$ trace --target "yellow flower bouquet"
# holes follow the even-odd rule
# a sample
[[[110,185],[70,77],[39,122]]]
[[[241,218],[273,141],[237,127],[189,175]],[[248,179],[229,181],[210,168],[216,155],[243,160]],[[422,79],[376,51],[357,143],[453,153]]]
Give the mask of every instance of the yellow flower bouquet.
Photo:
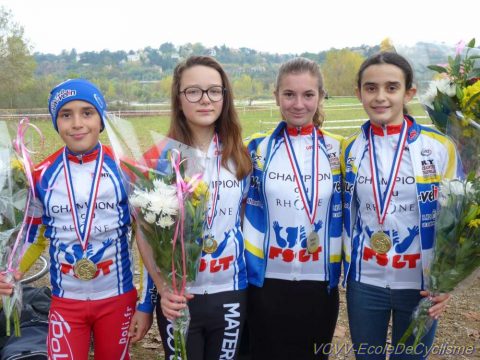
[[[429,68],[440,73],[441,78],[432,82],[429,90],[423,99],[425,107],[435,126],[450,137],[454,142],[463,165],[465,177],[461,179],[445,179],[439,184],[438,207],[436,215],[434,254],[428,270],[424,275],[428,291],[432,294],[447,293],[453,290],[473,273],[480,265],[480,77],[480,70],[477,65],[480,56],[471,54],[472,51],[480,54],[473,38],[467,45],[460,43],[457,48],[455,57],[449,57],[447,66],[431,65]],[[410,336],[414,336],[414,347],[418,344],[423,336],[428,332],[433,321],[428,314],[428,310],[433,304],[429,297],[422,299],[413,316],[412,322],[400,341],[404,345]]]

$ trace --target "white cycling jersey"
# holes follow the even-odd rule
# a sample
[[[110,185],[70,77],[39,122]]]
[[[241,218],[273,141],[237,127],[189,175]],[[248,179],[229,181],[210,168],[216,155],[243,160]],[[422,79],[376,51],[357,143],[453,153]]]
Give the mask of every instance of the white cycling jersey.
[[[235,168],[234,162],[229,162],[229,170],[221,166],[221,142],[216,146],[216,136],[212,140],[206,154],[198,150],[204,171],[203,180],[208,184],[210,197],[207,208],[207,218],[204,224],[204,239],[210,236],[216,241],[216,250],[212,253],[202,252],[199,269],[196,280],[189,288],[189,292],[195,294],[203,294],[245,289],[247,285],[246,267],[245,263],[243,234],[241,227],[240,211],[245,192],[247,179],[238,180],[233,172]],[[209,225],[208,217],[213,215],[212,219]],[[212,198],[217,194],[216,201]]]
[[[408,144],[405,144],[404,150],[392,195],[383,227],[378,222],[372,186],[372,168],[368,156],[364,156],[359,167],[355,190],[357,195],[358,207],[357,223],[353,231],[354,242],[357,243],[362,256],[358,266],[362,269],[359,281],[368,284],[396,289],[421,289],[422,281],[422,272],[421,253],[419,233],[419,211],[417,201],[416,185]],[[374,132],[376,149],[376,159],[379,173],[380,187],[381,193],[385,192],[394,159],[400,128],[395,126],[387,135],[387,130],[372,125]],[[391,240],[392,246],[385,256],[377,256],[370,243],[370,239],[373,233],[383,230]]]
[[[130,245],[129,235],[131,220],[126,193],[110,148],[98,144],[95,149],[88,154],[77,156],[71,153],[65,148],[60,149],[37,166],[34,173],[36,203],[30,214],[34,223],[29,234],[27,249],[21,265],[22,270],[27,269],[41,253],[49,240],[50,268],[50,276],[53,295],[63,298],[79,300],[99,300],[123,294],[134,289],[132,253]],[[153,311],[155,293],[152,280],[145,277],[141,282],[145,287],[141,293],[143,297],[139,309],[148,312]],[[75,272],[75,268],[81,259],[89,260],[95,267],[94,279],[89,280],[81,280]],[[78,231],[83,232],[86,225],[87,212],[89,202],[93,211],[90,236],[83,246],[79,240]],[[97,160],[100,156],[100,145],[103,150],[103,160],[97,186],[92,187]],[[72,215],[72,205],[76,208],[79,229],[76,228]],[[68,165],[69,171],[65,171],[64,150]],[[98,189],[96,199],[91,193]],[[68,180],[72,188],[66,186]]]

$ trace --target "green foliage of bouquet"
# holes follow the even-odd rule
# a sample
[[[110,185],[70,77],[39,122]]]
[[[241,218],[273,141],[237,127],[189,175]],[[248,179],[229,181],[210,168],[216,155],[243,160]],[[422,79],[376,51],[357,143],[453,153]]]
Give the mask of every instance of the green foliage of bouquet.
[[[475,38],[467,44],[460,42],[457,46],[455,57],[449,57],[447,65],[430,65],[428,68],[439,73],[438,78],[430,83],[430,87],[422,98],[426,110],[435,126],[441,131],[454,139],[459,150],[463,164],[468,169],[478,169],[480,164],[480,144],[476,141],[480,127],[480,68],[478,64],[480,49],[475,48]]]
[[[9,134],[14,130],[10,130],[6,122],[2,121],[0,124],[0,273],[7,282],[14,284],[14,290],[11,296],[2,296],[1,303],[6,321],[6,335],[11,336],[11,322],[13,318],[14,336],[20,336],[20,320],[22,292],[21,284],[14,280],[13,272],[17,269],[20,260],[21,246],[23,242],[24,230],[22,227],[29,191],[29,187],[21,157],[16,152],[13,147],[13,137]]]
[[[135,180],[131,182],[133,188],[129,196],[129,201],[135,212],[137,230],[149,243],[157,266],[175,293],[183,295],[186,284],[194,281],[197,274],[203,245],[202,237],[206,206],[208,201],[208,187],[205,182],[195,177],[191,178],[182,176],[185,172],[180,161],[178,161],[178,171],[173,171],[169,174],[162,174],[157,170],[150,168],[144,170],[127,162],[121,163],[135,175]],[[173,321],[175,350],[176,358],[186,360],[186,338],[190,317],[187,307],[181,316]]]
[[[188,284],[195,281],[200,263],[203,244],[203,229],[208,196],[208,185],[201,179],[204,170],[202,157],[197,150],[149,129],[139,130],[136,119],[124,119],[109,113],[105,126],[110,143],[115,155],[115,160],[122,173],[131,210],[135,220],[137,236],[147,241],[151,248],[154,261],[164,280],[176,295],[183,295]],[[175,351],[175,359],[186,360],[186,339],[190,318],[187,306],[181,316],[173,320],[173,327]]]
[[[480,56],[470,54],[476,44],[473,38],[467,45],[465,51],[463,42],[458,45],[455,58],[449,58],[447,66],[432,65],[428,67],[440,73],[442,78],[433,82],[427,94],[423,99],[427,111],[435,126],[446,134],[455,142],[464,170],[467,175],[464,179],[443,179],[439,187],[438,207],[436,217],[434,255],[429,268],[424,275],[429,291],[432,295],[451,292],[480,266],[480,77],[480,70],[476,65]],[[429,330],[433,322],[427,311],[434,303],[428,298],[423,298],[412,316],[412,322],[400,341],[403,345],[413,334],[415,347]]]

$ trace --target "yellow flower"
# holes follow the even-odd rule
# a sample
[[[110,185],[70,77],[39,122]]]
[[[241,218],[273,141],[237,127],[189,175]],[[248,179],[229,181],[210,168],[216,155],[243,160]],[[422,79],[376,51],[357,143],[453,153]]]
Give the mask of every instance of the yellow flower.
[[[15,171],[22,171],[24,170],[23,163],[17,159],[12,159],[11,162],[11,168]]]
[[[473,219],[475,220],[471,220],[468,224],[468,227],[473,228],[478,228],[480,225],[480,219]]]
[[[208,185],[203,181],[199,181],[194,191],[193,195],[194,199],[200,199],[208,196]]]
[[[461,103],[462,110],[466,117],[475,118],[474,112],[476,111],[477,115],[480,111],[480,96],[478,95],[480,92],[480,79],[473,84],[463,89],[463,97]],[[470,100],[473,96],[477,96],[475,100],[468,104]]]

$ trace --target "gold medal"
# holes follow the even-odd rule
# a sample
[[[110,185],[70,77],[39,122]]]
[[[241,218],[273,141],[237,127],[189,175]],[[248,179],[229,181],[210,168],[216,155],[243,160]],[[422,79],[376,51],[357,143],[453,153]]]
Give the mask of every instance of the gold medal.
[[[307,249],[310,254],[312,254],[318,251],[320,243],[319,235],[314,231],[311,231],[307,238]]]
[[[90,260],[85,258],[81,258],[75,265],[74,268],[74,272],[77,278],[84,281],[92,280],[95,277],[97,269],[95,264]]]
[[[388,235],[387,235],[382,231],[377,231],[372,235],[370,240],[372,248],[375,252],[382,255],[387,253],[390,249],[392,245],[391,241]]]
[[[211,254],[215,252],[218,246],[218,245],[217,241],[212,237],[214,236],[208,235],[204,240],[203,247],[203,251],[206,253]]]

